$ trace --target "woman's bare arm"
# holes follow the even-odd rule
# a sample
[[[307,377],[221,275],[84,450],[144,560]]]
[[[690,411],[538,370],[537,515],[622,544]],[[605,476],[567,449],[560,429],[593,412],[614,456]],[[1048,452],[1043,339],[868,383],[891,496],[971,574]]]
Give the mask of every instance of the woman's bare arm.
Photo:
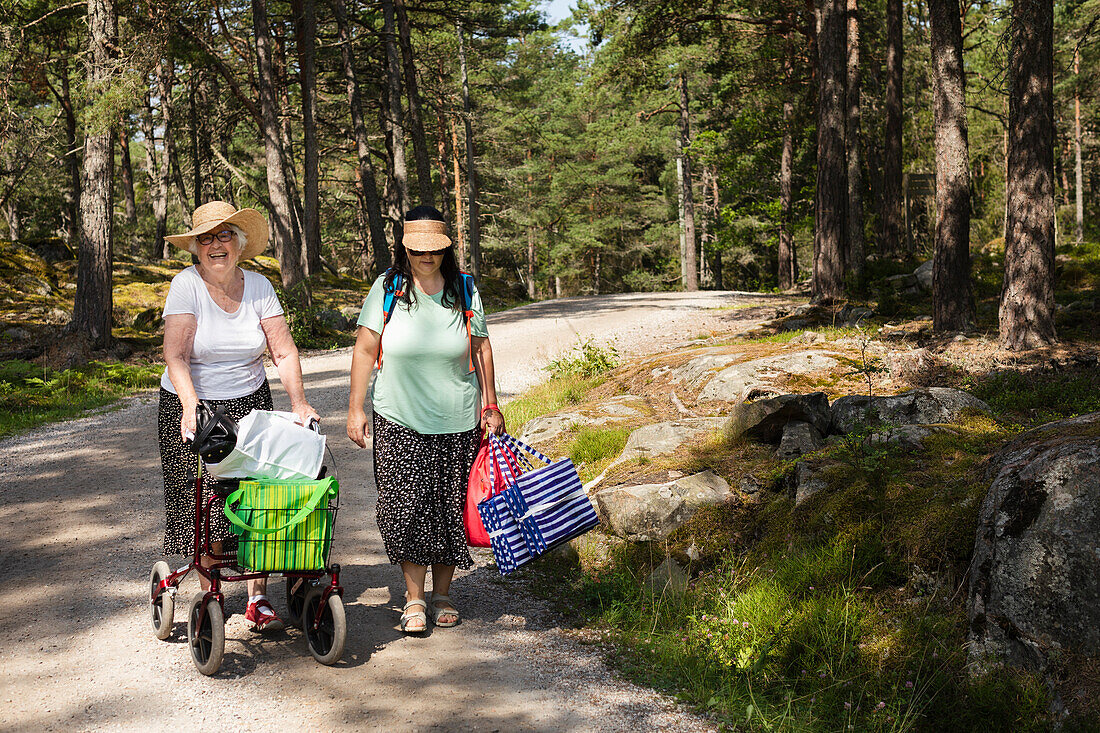
[[[497,396],[495,384],[495,369],[491,344],[488,337],[481,337],[473,336],[472,343],[474,354],[474,364],[481,389],[481,404],[482,410],[480,424],[481,429],[488,429],[499,436],[504,430],[504,418],[499,409],[486,412],[485,408],[490,405],[497,405]]]
[[[163,352],[167,374],[183,406],[183,416],[181,420],[181,436],[188,439],[196,431],[196,408],[199,403],[190,372],[190,358],[197,329],[197,318],[192,314],[174,314],[165,317]]]
[[[356,444],[365,449],[369,430],[364,404],[378,354],[381,337],[379,333],[362,326],[358,328],[351,367],[349,405],[346,429],[348,437]]]
[[[277,369],[283,386],[290,400],[292,411],[307,425],[311,419],[319,420],[319,416],[306,400],[299,354],[284,316],[279,315],[260,320],[260,324],[265,336],[271,358]]]

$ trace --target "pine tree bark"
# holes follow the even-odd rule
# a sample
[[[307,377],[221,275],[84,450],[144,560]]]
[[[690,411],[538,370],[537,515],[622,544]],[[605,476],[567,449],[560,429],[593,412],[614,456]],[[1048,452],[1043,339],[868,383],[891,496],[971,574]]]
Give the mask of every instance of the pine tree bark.
[[[686,75],[681,68],[678,74],[678,89],[680,109],[679,119],[680,151],[682,162],[682,186],[684,202],[683,211],[683,226],[686,248],[684,267],[686,271],[682,284],[686,291],[698,291],[697,246],[695,228],[695,214],[691,158],[687,151],[691,143],[691,136],[688,87]]]
[[[443,106],[441,105],[436,119],[437,125],[437,153],[436,164],[439,175],[441,195],[439,208],[449,226],[454,227],[449,193],[450,189],[450,183],[447,165],[449,157],[447,151],[447,134],[445,128]]]
[[[264,141],[268,192],[272,207],[268,213],[275,253],[280,264],[282,285],[288,291],[303,281],[303,272],[299,246],[293,235],[291,216],[292,205],[284,164],[277,98],[272,41],[267,15],[266,0],[251,0],[253,16],[257,65],[257,85],[260,101],[262,122],[260,131]]]
[[[295,162],[296,158],[294,147],[294,116],[285,112],[292,108],[289,90],[290,84],[287,59],[285,30],[282,23],[272,27],[273,33],[274,67],[278,112],[279,110],[282,161],[288,188],[291,205],[290,217],[293,240],[297,243],[300,253],[304,278],[311,274],[307,264],[306,247],[303,232],[304,215]],[[308,301],[310,295],[307,289],[304,293]]]
[[[845,254],[846,268],[857,278],[862,277],[865,263],[864,239],[861,125],[861,89],[859,12],[858,0],[847,0],[847,72],[846,105],[847,109],[845,141],[847,160],[848,205],[847,216],[847,250]]]
[[[421,112],[422,106],[417,84],[415,63],[411,40],[411,30],[404,0],[393,0],[399,34],[398,36],[402,60],[405,93],[408,100],[408,125],[410,129],[415,157],[420,204],[434,206],[435,202],[431,174],[431,164]]]
[[[121,121],[118,127],[118,138],[119,142],[122,189],[124,200],[124,216],[127,224],[135,224],[137,220],[137,213],[132,164],[129,147],[130,143],[130,136],[126,121]]]
[[[794,105],[792,100],[788,98],[783,102],[783,116],[784,126],[779,181],[780,203],[780,221],[778,251],[778,282],[781,289],[786,290],[794,287],[798,277],[798,266],[792,231],[792,183],[793,161],[793,125]]]
[[[466,145],[469,224],[469,261],[471,272],[476,279],[480,279],[481,265],[478,195],[478,181],[475,164],[475,150],[472,125],[472,107],[470,98],[467,67],[467,58],[463,28],[457,22],[458,44],[462,89]]]
[[[319,216],[319,161],[316,122],[317,95],[315,55],[317,26],[314,0],[294,0],[300,80],[303,116],[303,184],[302,231],[306,272],[312,274],[321,271],[321,232]]]
[[[938,333],[963,330],[973,321],[969,240],[970,218],[970,178],[961,21],[959,0],[929,0],[931,20],[931,50],[936,159],[936,201],[937,217],[933,263],[933,330]]]
[[[455,220],[456,250],[460,268],[467,268],[467,262],[465,240],[465,224],[462,197],[462,184],[460,156],[457,135],[457,128],[453,116],[448,115],[448,121],[450,130],[451,148],[454,182]]]
[[[816,302],[830,302],[844,297],[844,257],[847,235],[847,161],[845,153],[845,114],[846,48],[845,0],[820,0],[819,9],[820,24],[817,42],[819,52],[817,154],[817,171],[815,205],[815,229],[813,271],[813,297]]]
[[[1080,246],[1083,242],[1084,233],[1083,175],[1081,107],[1079,90],[1075,88],[1074,97],[1075,120],[1074,131],[1075,163],[1075,243]],[[1075,49],[1074,62],[1074,73],[1078,86],[1081,82],[1079,60],[1079,49]]]
[[[110,344],[112,315],[113,205],[113,127],[93,127],[86,130],[82,172],[82,187],[80,213],[81,230],[74,309],[70,330],[94,349],[106,348]],[[117,47],[116,37],[117,18],[112,0],[89,0],[87,14],[89,34],[88,87],[90,95],[102,94],[110,82],[113,48]]]
[[[401,99],[402,93],[401,73],[395,26],[395,13],[393,0],[383,0],[385,65],[386,97],[386,110],[384,114],[386,133],[390,143],[390,151],[394,184],[396,188],[396,205],[401,215],[411,208],[408,186],[408,178],[404,134],[405,125]],[[399,244],[399,238],[395,236],[395,247]],[[395,235],[398,227],[399,223],[395,227]]]
[[[1009,57],[1009,102],[1007,192],[1007,223],[1004,280],[999,314],[1000,342],[1003,348],[1016,351],[1046,346],[1056,342],[1054,319],[1054,218],[1055,214],[1053,148],[1053,0],[1015,0],[1012,7],[1011,42]]]
[[[888,256],[900,256],[906,248],[903,218],[902,179],[902,141],[903,127],[902,112],[903,74],[903,0],[886,0],[887,23],[886,52],[886,82],[885,103],[886,123],[883,162],[883,189],[882,208],[880,217],[881,227],[879,248],[880,254]]]
[[[330,0],[337,23],[342,62],[356,146],[357,160],[356,175],[360,206],[360,217],[367,225],[375,273],[383,272],[391,266],[390,251],[386,241],[385,228],[369,146],[369,139],[362,112],[361,100],[355,67],[344,0]],[[365,254],[368,237],[365,232],[361,235]]]
[[[164,237],[167,233],[166,222],[167,200],[166,182],[162,177],[160,169],[162,164],[166,166],[166,161],[161,161],[156,149],[154,115],[150,95],[146,93],[141,121],[144,138],[146,172],[149,179],[149,192],[154,218],[154,236],[149,255],[155,259],[163,257]]]
[[[81,162],[80,157],[81,147],[78,140],[78,123],[71,96],[68,58],[67,54],[60,59],[61,89],[59,101],[65,113],[66,139],[65,159],[68,170],[69,186],[64,195],[66,206],[65,227],[69,246],[78,249],[81,235],[80,230]]]

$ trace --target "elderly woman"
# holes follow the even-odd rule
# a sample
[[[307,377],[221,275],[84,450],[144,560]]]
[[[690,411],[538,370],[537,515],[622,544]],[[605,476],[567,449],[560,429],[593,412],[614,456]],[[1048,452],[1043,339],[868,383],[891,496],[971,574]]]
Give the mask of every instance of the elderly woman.
[[[305,422],[318,416],[305,398],[299,356],[272,284],[264,277],[237,266],[265,250],[269,231],[264,216],[252,208],[238,209],[226,202],[210,202],[194,210],[192,230],[165,239],[192,254],[195,264],[174,276],[164,307],[164,358],[167,366],[162,378],[158,422],[166,514],[165,555],[190,554],[194,546],[194,489],[197,455],[185,441],[195,434],[197,402],[206,401],[238,420],[254,409],[273,410],[272,398],[262,359],[265,350],[270,353],[295,413]],[[284,627],[266,596],[266,579],[249,581],[249,598],[246,615],[254,631],[276,631]],[[228,523],[219,511],[210,517],[212,552],[221,554],[221,541],[232,537]],[[207,567],[214,561],[204,556],[203,563]],[[212,494],[208,485],[204,491],[207,498]]]
[[[427,610],[438,627],[456,626],[460,616],[448,593],[456,567],[469,568],[473,563],[466,544],[462,515],[469,475],[482,429],[503,432],[504,420],[496,404],[493,358],[479,293],[472,287],[467,321],[463,283],[442,215],[433,207],[421,206],[407,212],[402,243],[396,247],[394,267],[375,281],[362,308],[353,356],[347,434],[354,443],[365,448],[369,433],[364,401],[381,350],[381,368],[372,388],[374,471],[378,489],[377,520],[390,562],[401,565],[406,587],[406,602],[401,619],[401,630],[411,634],[427,630]],[[395,301],[387,323],[383,310],[385,292],[395,293]],[[429,566],[432,572],[431,606],[425,597],[425,581]]]

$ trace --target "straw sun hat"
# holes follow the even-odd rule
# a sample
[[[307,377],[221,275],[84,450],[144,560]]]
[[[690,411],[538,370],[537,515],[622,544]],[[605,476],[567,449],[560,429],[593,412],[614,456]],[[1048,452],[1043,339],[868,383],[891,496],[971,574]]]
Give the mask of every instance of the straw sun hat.
[[[433,252],[445,249],[453,244],[447,233],[447,228],[445,222],[429,219],[418,219],[420,220],[405,221],[403,225],[402,244],[408,249],[416,251],[429,251]]]
[[[225,224],[232,224],[244,233],[246,240],[237,261],[247,260],[261,253],[266,248],[269,232],[265,217],[258,211],[251,208],[237,209],[231,204],[219,201],[213,201],[198,207],[192,215],[192,229],[186,233],[166,236],[165,239],[174,245],[195,254],[197,253],[197,236],[204,233],[212,233]]]

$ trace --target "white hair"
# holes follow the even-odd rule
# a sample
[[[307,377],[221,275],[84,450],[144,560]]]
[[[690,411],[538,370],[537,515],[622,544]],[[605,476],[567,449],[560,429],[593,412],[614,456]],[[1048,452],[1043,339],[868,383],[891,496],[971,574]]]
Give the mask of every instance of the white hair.
[[[237,236],[237,252],[238,256],[243,252],[247,244],[247,236],[244,231],[235,225],[230,223],[225,225],[225,227],[235,232]],[[197,256],[199,251],[197,235],[188,249],[192,254]]]

